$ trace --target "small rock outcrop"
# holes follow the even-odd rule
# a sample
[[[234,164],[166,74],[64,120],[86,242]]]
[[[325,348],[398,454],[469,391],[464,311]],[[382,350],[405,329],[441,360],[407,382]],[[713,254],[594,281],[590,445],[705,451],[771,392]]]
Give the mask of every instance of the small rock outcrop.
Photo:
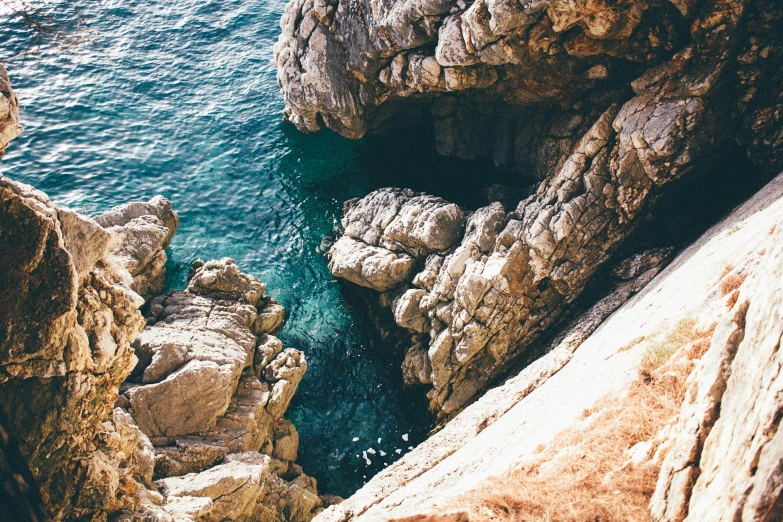
[[[117,207],[95,218],[97,223],[115,235],[118,239],[112,253],[129,272],[133,278],[132,289],[146,299],[159,294],[163,291],[165,280],[166,250],[179,225],[179,219],[172,209],[170,202],[161,196],[157,196],[148,202],[135,202]]]

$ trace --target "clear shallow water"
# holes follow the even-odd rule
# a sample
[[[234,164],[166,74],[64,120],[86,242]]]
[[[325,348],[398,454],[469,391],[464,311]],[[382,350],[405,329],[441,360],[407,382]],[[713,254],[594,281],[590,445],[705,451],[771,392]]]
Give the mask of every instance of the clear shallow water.
[[[44,48],[40,57],[12,61],[6,65],[22,105],[23,135],[11,144],[1,167],[4,174],[45,191],[55,202],[95,214],[121,203],[165,194],[181,217],[181,226],[170,248],[169,288],[183,288],[188,265],[196,258],[233,257],[241,268],[268,283],[269,292],[285,306],[289,317],[281,335],[285,345],[305,351],[310,367],[287,415],[300,431],[300,465],[318,480],[322,491],[347,496],[425,437],[430,422],[420,393],[403,390],[399,365],[390,348],[372,336],[360,308],[349,307],[337,281],[331,276],[318,246],[339,220],[343,201],[383,186],[403,186],[424,190],[470,206],[480,203],[480,189],[493,181],[485,166],[434,157],[434,142],[426,129],[386,139],[345,140],[329,132],[305,136],[281,121],[282,102],[271,60],[284,0],[105,1],[84,2],[83,13],[96,39],[66,52]],[[15,20],[1,17],[0,55],[7,57],[23,51],[30,41],[26,30]],[[386,454],[369,454],[369,466],[361,452],[371,447]]]

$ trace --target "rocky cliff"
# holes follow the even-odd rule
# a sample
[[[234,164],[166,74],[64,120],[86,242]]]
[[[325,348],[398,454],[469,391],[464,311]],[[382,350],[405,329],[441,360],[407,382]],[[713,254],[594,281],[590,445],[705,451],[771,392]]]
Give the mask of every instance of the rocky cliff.
[[[781,514],[779,425],[777,299],[771,288],[778,288],[776,234],[780,219],[780,177],[655,277],[668,260],[665,251],[643,253],[615,267],[608,295],[568,325],[586,288],[606,271],[666,195],[731,178],[740,186],[750,180],[742,169],[727,173],[716,167],[734,154],[749,159],[746,168],[771,176],[783,169],[782,5],[768,0],[684,1],[459,1],[291,0],[283,17],[275,55],[287,120],[308,133],[327,127],[351,139],[420,121],[431,121],[438,153],[463,158],[487,157],[506,170],[509,188],[532,185],[529,197],[498,193],[489,206],[468,210],[435,196],[400,188],[381,189],[345,204],[340,236],[327,254],[333,275],[376,292],[376,304],[388,308],[405,337],[402,373],[407,384],[427,386],[431,409],[440,416],[442,430],[341,505],[321,515],[321,520],[381,520],[435,511],[432,520],[607,519],[702,520],[778,520]],[[601,449],[561,446],[598,432],[579,419],[603,397],[638,397],[664,382],[671,384],[663,412],[681,411],[678,418],[662,414],[634,449],[624,447],[613,459],[629,453],[627,467],[604,462],[598,486],[578,484],[562,477],[586,464],[574,461]],[[591,418],[598,424],[624,412],[616,405]],[[541,484],[541,491],[514,491],[502,484]],[[633,514],[603,509],[622,504],[636,504]],[[586,492],[579,510],[563,498]],[[644,474],[642,488],[630,493],[626,486]],[[442,514],[445,506],[465,508],[450,518]],[[538,494],[562,486],[563,497]],[[549,508],[557,505],[570,512],[570,518]],[[652,279],[649,287],[616,310]]]
[[[783,174],[678,255],[666,269],[637,257],[619,268],[618,275],[634,276],[576,319],[536,355],[540,357],[471,404],[436,433],[341,504],[328,509],[316,521],[378,520],[437,521],[525,520],[536,517],[554,520],[722,520],[778,520],[783,510],[781,488],[783,453],[779,444],[781,400],[780,349],[781,228],[783,224]],[[597,482],[585,484],[583,463],[605,459],[603,449],[590,444],[585,430],[598,428],[601,442],[620,429],[617,409],[601,417],[602,403],[628,396],[640,382],[664,387],[683,386],[683,392],[667,399],[669,412],[649,439],[622,441],[617,468],[603,466]],[[633,465],[646,475],[646,485],[638,499],[631,498],[632,486],[623,483],[623,472]],[[638,503],[635,516],[620,516],[599,504],[609,498],[609,504],[624,507]],[[557,493],[586,489],[577,505]],[[645,413],[632,411],[628,415],[644,432]],[[651,373],[646,370],[652,358],[660,368]],[[636,408],[653,408],[649,400]],[[542,500],[536,507],[529,499],[538,497]]]
[[[318,496],[316,483],[295,463],[299,441],[295,427],[283,417],[307,366],[304,355],[276,338],[286,311],[265,293],[266,285],[240,270],[231,259],[193,263],[185,290],[163,294],[167,248],[180,222],[169,201],[161,196],[117,207],[93,219],[55,204],[43,193],[0,175],[0,432],[4,506],[13,520],[96,520],[133,521],[242,520],[307,521],[336,498]],[[11,137],[18,132],[16,97],[10,89],[3,93],[9,109],[0,132]]]
[[[440,151],[464,156],[461,146],[501,151],[523,168],[519,175],[539,182],[532,196],[517,202],[498,203],[467,213],[446,201],[401,189],[380,190],[346,206],[342,236],[329,253],[333,275],[383,293],[381,300],[391,306],[397,324],[411,333],[405,366],[409,381],[428,385],[431,408],[445,418],[457,412],[518,361],[525,351],[558,323],[597,273],[645,220],[671,181],[696,173],[709,183],[711,163],[733,142],[761,169],[774,174],[781,168],[781,69],[783,46],[774,27],[783,21],[780,3],[763,1],[689,2],[456,2],[370,2],[291,2],[282,21],[283,32],[276,51],[279,78],[286,101],[286,118],[307,131],[326,125],[347,136],[356,137],[415,100],[430,105]],[[503,136],[479,130],[473,115],[493,106],[487,117]],[[489,136],[495,143],[475,144],[475,140]]]

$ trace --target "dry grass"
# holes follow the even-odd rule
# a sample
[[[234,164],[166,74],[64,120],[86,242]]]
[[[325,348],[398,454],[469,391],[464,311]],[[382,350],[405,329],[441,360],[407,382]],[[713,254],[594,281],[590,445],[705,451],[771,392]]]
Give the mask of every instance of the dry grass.
[[[506,476],[490,479],[464,499],[461,507],[470,515],[469,522],[575,521],[584,522],[649,521],[648,504],[654,490],[659,469],[654,465],[638,466],[623,465],[628,461],[628,449],[640,442],[650,440],[676,416],[684,399],[685,382],[694,365],[692,359],[701,357],[708,347],[713,329],[698,330],[694,320],[682,321],[658,343],[653,343],[648,347],[639,370],[639,378],[624,397],[606,397],[584,414],[589,416],[576,426],[558,435],[549,446],[543,449],[534,462],[525,464],[509,472]]]
[[[730,272],[735,268],[731,265],[727,265],[724,270],[721,276],[721,282],[720,286],[721,292],[724,297],[728,295],[730,296],[727,300],[726,305],[730,310],[735,305],[739,295],[738,289],[744,282],[747,276]]]

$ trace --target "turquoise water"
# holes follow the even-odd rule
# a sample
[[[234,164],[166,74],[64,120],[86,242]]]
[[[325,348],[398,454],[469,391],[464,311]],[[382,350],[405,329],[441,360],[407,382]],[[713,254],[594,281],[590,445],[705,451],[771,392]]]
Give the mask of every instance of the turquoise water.
[[[327,268],[319,244],[338,222],[343,201],[383,186],[405,186],[434,193],[469,206],[481,203],[480,189],[492,181],[485,166],[440,159],[433,155],[434,143],[426,129],[384,139],[346,140],[328,132],[305,136],[281,121],[282,102],[271,61],[283,0],[225,0],[220,3],[196,0],[134,2],[114,0],[86,2],[82,9],[93,38],[66,52],[44,46],[39,57],[12,60],[6,65],[22,104],[21,118],[26,130],[10,147],[2,163],[2,173],[45,191],[54,201],[95,214],[127,201],[147,199],[160,192],[171,200],[182,221],[169,253],[169,288],[183,288],[188,265],[196,258],[233,257],[241,268],[268,283],[269,292],[286,307],[289,317],[281,335],[285,344],[305,351],[310,367],[287,415],[300,430],[300,465],[318,480],[322,491],[346,496],[426,437],[430,421],[420,392],[403,390],[399,363],[391,347],[374,338],[360,307],[352,307]],[[25,50],[30,40],[23,26],[10,17],[2,20],[1,56],[8,57]],[[367,464],[361,452],[371,447],[377,451]]]

